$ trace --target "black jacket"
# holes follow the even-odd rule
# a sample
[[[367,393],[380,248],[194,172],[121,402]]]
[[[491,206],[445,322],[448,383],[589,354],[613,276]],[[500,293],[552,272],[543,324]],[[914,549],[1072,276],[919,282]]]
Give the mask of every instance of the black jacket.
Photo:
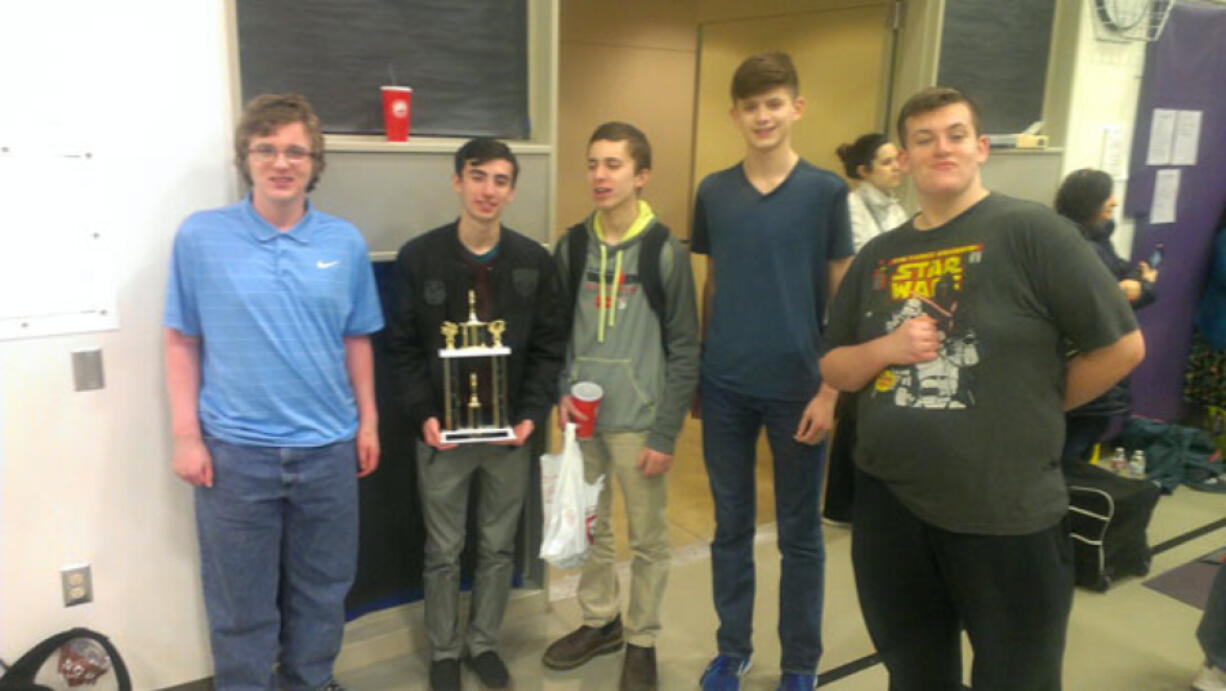
[[[1142,279],[1139,267],[1119,257],[1115,250],[1110,238],[1114,230],[1114,222],[1110,221],[1099,227],[1080,225],[1078,227],[1082,235],[1117,281],[1128,279],[1137,280],[1141,285],[1141,296],[1135,301],[1130,303],[1134,311],[1149,305],[1157,299],[1154,283]]]
[[[1156,293],[1154,284],[1141,278],[1140,270],[1137,266],[1119,257],[1111,242],[1110,237],[1114,230],[1114,222],[1110,221],[1101,226],[1078,225],[1082,235],[1117,281],[1128,279],[1137,280],[1141,286],[1141,293],[1138,299],[1130,303],[1134,311],[1150,304],[1156,300]],[[1068,416],[1111,416],[1131,413],[1132,403],[1129,377],[1125,377],[1110,389],[1099,397],[1069,412]]]
[[[437,352],[444,342],[439,330],[443,321],[464,322],[469,317],[468,294],[474,283],[459,240],[455,221],[410,240],[400,250],[396,261],[387,334],[389,360],[397,389],[395,393],[420,437],[422,423],[431,416],[443,420],[443,373]],[[540,430],[557,398],[557,381],[563,364],[568,335],[563,288],[554,263],[548,252],[539,244],[503,226],[491,277],[493,318],[506,320],[503,343],[511,348],[507,379],[511,424],[530,418]]]

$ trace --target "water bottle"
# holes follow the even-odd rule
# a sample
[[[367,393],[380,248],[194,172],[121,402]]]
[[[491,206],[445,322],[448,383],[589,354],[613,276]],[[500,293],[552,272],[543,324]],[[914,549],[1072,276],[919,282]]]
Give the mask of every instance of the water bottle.
[[[1146,476],[1146,459],[1143,450],[1138,448],[1133,453],[1128,463],[1128,466],[1131,476],[1137,479],[1144,479]]]

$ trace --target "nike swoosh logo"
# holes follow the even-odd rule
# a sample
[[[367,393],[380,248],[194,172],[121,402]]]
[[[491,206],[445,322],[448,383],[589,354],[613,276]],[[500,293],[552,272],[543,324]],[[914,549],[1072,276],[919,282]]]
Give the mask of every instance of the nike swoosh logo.
[[[321,260],[318,260],[316,266],[320,269],[324,269],[331,268],[339,264],[339,260],[334,260],[329,262],[325,262]]]

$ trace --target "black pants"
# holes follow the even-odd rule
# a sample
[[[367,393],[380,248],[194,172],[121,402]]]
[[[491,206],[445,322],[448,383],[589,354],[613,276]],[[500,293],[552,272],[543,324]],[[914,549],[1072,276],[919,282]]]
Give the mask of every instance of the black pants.
[[[868,631],[890,674],[890,691],[927,691],[958,690],[962,688],[960,631],[966,629],[973,650],[972,687],[978,691],[1036,691],[1061,689],[1062,658],[1073,591],[1072,546],[1065,522],[1031,535],[997,536],[952,533],[925,523],[904,507],[881,481],[856,470],[852,552],[858,594]]]
[[[855,471],[853,456],[857,439],[856,432],[856,403],[854,395],[843,392],[838,395],[835,411],[836,428],[829,446],[825,497],[822,514],[825,518],[849,524],[852,520],[852,513]]]
[[[1099,442],[1110,426],[1112,418],[1108,416],[1066,416],[1066,437],[1062,456],[1065,463],[1089,460],[1094,445]]]

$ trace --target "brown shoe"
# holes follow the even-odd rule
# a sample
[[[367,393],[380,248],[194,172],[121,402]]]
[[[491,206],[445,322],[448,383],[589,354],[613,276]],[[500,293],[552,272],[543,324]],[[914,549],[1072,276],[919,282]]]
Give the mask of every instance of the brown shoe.
[[[619,691],[655,691],[657,687],[657,671],[655,651],[655,647],[643,647],[627,644],[620,683]]]
[[[602,627],[583,626],[552,643],[543,654],[543,664],[551,669],[565,670],[580,666],[596,655],[614,652],[620,649],[623,643],[623,632],[620,616]]]

